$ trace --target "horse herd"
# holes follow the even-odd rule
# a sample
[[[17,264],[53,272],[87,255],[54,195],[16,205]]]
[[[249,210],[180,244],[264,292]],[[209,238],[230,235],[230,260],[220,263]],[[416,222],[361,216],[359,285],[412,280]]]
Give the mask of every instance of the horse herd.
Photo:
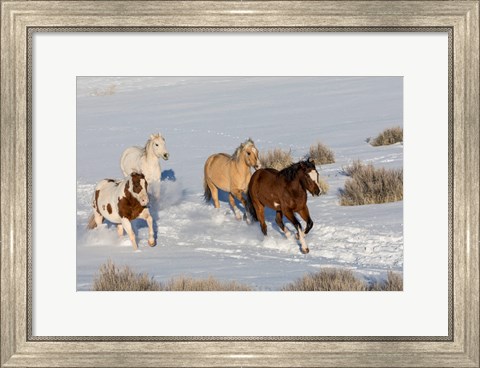
[[[242,203],[245,210],[243,218],[248,224],[253,220],[259,221],[263,234],[268,235],[265,221],[264,208],[268,207],[276,211],[276,223],[288,239],[291,234],[283,222],[283,215],[293,224],[297,232],[296,237],[300,244],[300,249],[303,254],[310,252],[305,241],[305,236],[313,226],[307,205],[307,190],[314,196],[320,195],[319,175],[314,162],[311,158],[297,162],[280,171],[270,168],[262,168],[259,158],[259,152],[252,140],[248,139],[237,147],[233,154],[217,153],[212,155],[206,160],[204,168],[204,197],[207,202],[213,200],[215,208],[219,208],[218,189],[228,193],[230,204],[237,219],[242,219],[242,214],[236,205],[235,199]],[[120,160],[120,165],[125,178],[120,180],[104,179],[96,185],[93,200],[93,213],[89,220],[88,228],[92,229],[102,224],[105,219],[116,225],[120,237],[126,231],[136,251],[138,248],[131,221],[138,218],[143,219],[147,222],[149,235],[148,243],[151,247],[155,245],[153,226],[153,220],[148,207],[150,192],[158,201],[160,194],[160,184],[161,170],[158,158],[168,160],[169,156],[164,137],[160,133],[151,135],[144,147],[129,147],[123,153]],[[296,211],[306,223],[305,231],[295,216]],[[256,169],[252,176],[251,168]]]

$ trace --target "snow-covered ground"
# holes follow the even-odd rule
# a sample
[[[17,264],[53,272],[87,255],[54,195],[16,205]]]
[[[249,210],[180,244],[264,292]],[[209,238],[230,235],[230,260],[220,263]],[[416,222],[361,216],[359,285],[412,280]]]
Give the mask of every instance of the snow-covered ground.
[[[128,265],[138,272],[146,272],[159,281],[165,281],[175,276],[186,275],[200,278],[212,276],[222,280],[235,280],[262,290],[276,290],[307,273],[330,267],[348,268],[367,279],[384,278],[388,270],[403,272],[403,202],[374,205],[347,207],[339,205],[338,192],[346,179],[341,168],[357,158],[381,167],[403,167],[403,144],[374,148],[365,141],[386,128],[403,124],[403,81],[400,77],[80,77],[77,81],[77,290],[90,290],[93,277],[102,263],[112,259],[117,265]],[[302,255],[294,238],[287,240],[275,224],[273,211],[267,212],[268,237],[264,237],[257,222],[252,225],[236,220],[229,206],[226,195],[222,195],[220,211],[203,201],[203,164],[210,154],[220,152],[233,153],[234,149],[250,136],[262,152],[276,147],[290,149],[296,159],[303,158],[311,144],[321,141],[335,151],[336,163],[318,167],[321,176],[329,183],[330,189],[326,195],[314,198],[309,195],[308,206],[315,225],[306,238],[311,253]],[[95,183],[104,178],[121,178],[120,155],[126,147],[136,145],[143,146],[150,134],[158,132],[163,133],[170,155],[169,161],[161,161],[162,170],[161,199],[152,214],[156,220],[157,246],[152,248],[147,245],[147,224],[141,220],[134,221],[140,251],[134,252],[127,236],[119,238],[115,228],[106,226],[93,230],[86,230]]]

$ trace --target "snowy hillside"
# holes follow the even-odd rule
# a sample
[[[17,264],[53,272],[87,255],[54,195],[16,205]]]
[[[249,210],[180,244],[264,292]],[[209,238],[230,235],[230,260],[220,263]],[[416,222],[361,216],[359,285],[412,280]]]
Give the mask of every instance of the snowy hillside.
[[[388,270],[403,272],[403,202],[364,206],[346,207],[339,205],[338,192],[346,179],[341,168],[357,158],[380,167],[399,168],[403,167],[403,144],[373,148],[365,140],[387,128],[403,124],[403,82],[401,77],[168,77],[79,77],[77,81],[77,290],[90,290],[93,277],[100,265],[110,259],[118,265],[128,265],[137,272],[146,272],[161,282],[175,276],[186,275],[202,278],[212,276],[222,280],[235,280],[261,290],[275,290],[309,272],[315,272],[327,267],[347,268],[368,279],[384,278]],[[257,222],[252,225],[236,220],[229,206],[226,195],[222,196],[220,211],[203,201],[203,165],[208,156],[217,152],[233,153],[234,149],[250,136],[260,151],[276,148],[290,149],[296,160],[307,154],[310,145],[320,141],[335,151],[336,163],[318,167],[320,174],[331,186],[327,195],[308,199],[308,205],[315,225],[306,238],[311,253],[302,255],[295,239],[287,240],[275,224],[273,211],[267,212],[268,237],[264,237]],[[146,222],[139,220],[135,223],[140,251],[134,252],[127,236],[119,239],[115,227],[86,230],[95,183],[104,178],[121,178],[120,155],[125,148],[134,145],[143,146],[150,134],[162,132],[171,158],[161,162],[163,177],[159,207],[152,208],[158,235],[156,248],[148,247]]]

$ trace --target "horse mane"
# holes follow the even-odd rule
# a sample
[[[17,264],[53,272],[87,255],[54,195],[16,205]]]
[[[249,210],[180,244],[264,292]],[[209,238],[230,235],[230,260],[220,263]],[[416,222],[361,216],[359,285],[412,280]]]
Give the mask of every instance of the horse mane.
[[[284,177],[289,181],[290,181],[294,180],[297,175],[297,174],[301,167],[314,168],[315,168],[315,164],[308,160],[304,160],[306,161],[300,161],[289,166],[279,171],[278,175],[280,175]]]
[[[297,174],[301,167],[302,163],[302,161],[295,163],[279,171],[278,175],[282,176],[288,181],[293,181],[297,175]]]
[[[254,145],[253,139],[249,138],[247,140],[239,145],[234,152],[231,157],[232,160],[237,160],[240,158],[240,154],[244,148],[249,146]]]

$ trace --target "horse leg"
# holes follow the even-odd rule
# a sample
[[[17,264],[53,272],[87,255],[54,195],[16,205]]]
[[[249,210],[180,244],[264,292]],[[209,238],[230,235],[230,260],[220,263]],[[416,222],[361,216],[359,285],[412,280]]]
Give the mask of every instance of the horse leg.
[[[152,248],[155,244],[154,234],[153,227],[153,219],[147,207],[142,212],[139,217],[145,219],[147,223],[148,227],[149,235],[148,243]]]
[[[122,237],[124,232],[123,226],[121,224],[117,224],[117,232],[120,237]]]
[[[249,218],[248,217],[248,205],[246,200],[245,199],[241,190],[237,189],[232,192],[235,197],[241,202],[245,210],[245,212],[243,218],[248,223],[250,223],[251,222]]]
[[[237,220],[241,220],[242,217],[240,211],[236,206],[235,201],[235,199],[232,193],[229,193],[229,202],[234,212],[235,216]]]
[[[97,227],[99,227],[103,222],[103,216],[99,213],[98,212],[96,209],[94,212],[94,220]]]
[[[285,215],[289,220],[295,227],[297,231],[298,240],[300,241],[301,246],[301,250],[303,254],[309,253],[309,249],[307,245],[306,244],[304,237],[304,233],[302,229],[302,227],[300,223],[296,218],[293,212],[294,211],[289,210],[285,211]]]
[[[136,242],[135,235],[132,228],[130,221],[126,218],[122,218],[122,225],[130,239],[132,243],[134,250],[138,250],[138,247]]]
[[[282,211],[276,211],[276,219],[275,219],[277,224],[284,233],[287,238],[289,238],[291,234],[290,232],[285,226],[283,222],[283,215]]]
[[[265,222],[264,213],[264,206],[259,203],[256,202],[256,201],[252,203],[254,207],[256,212],[257,218],[260,223],[261,228],[262,232],[266,237],[267,234],[267,227]]]
[[[305,236],[310,231],[313,226],[313,221],[310,216],[309,212],[308,207],[305,206],[303,209],[298,212],[302,218],[306,223]]]
[[[159,201],[160,197],[160,180],[151,180],[149,183],[147,180],[149,187],[150,185],[150,191],[155,199],[155,204],[157,207],[157,202]]]
[[[214,184],[207,180],[207,184],[210,190],[213,202],[214,202],[214,206],[215,208],[219,208],[220,207],[218,197],[218,190],[216,186]]]

